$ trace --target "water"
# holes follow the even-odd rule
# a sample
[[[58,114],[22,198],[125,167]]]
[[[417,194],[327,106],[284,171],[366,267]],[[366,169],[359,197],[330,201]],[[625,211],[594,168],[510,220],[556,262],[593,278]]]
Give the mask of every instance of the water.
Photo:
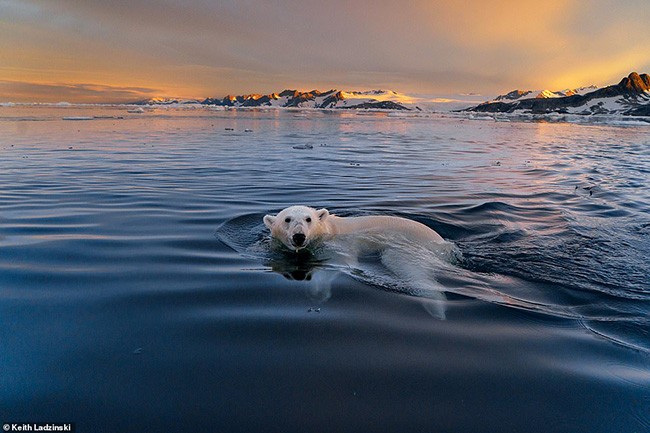
[[[124,108],[0,107],[0,415],[1,422],[76,421],[78,431],[372,432],[550,432],[650,432],[650,191],[650,127],[502,122],[447,117],[401,118],[377,114],[270,111],[159,110],[131,115]],[[446,301],[385,270],[376,257],[366,257],[353,269],[293,257],[272,250],[261,217],[295,203],[326,208],[340,215],[386,214],[403,216],[425,223],[457,246],[462,258],[444,269],[427,269]],[[444,320],[435,318],[431,305],[444,303]],[[74,116],[104,116],[88,121],[62,120]]]

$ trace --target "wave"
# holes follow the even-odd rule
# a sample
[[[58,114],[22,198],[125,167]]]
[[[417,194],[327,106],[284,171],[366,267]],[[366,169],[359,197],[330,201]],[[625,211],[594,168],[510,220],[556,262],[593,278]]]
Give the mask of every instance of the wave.
[[[333,278],[330,273],[343,273],[363,283],[386,290],[441,302],[440,293],[451,293],[511,308],[515,308],[554,317],[580,321],[586,329],[617,344],[640,350],[650,351],[644,331],[649,325],[647,302],[650,298],[650,293],[643,283],[646,269],[630,273],[628,268],[611,265],[607,269],[599,270],[586,265],[596,263],[599,255],[608,244],[568,231],[555,238],[531,235],[524,230],[502,226],[499,231],[490,226],[490,234],[477,235],[476,231],[466,230],[460,225],[444,230],[452,234],[458,250],[447,257],[422,257],[423,252],[407,250],[408,258],[400,254],[393,260],[399,260],[403,271],[397,274],[386,266],[386,259],[374,254],[362,257],[351,267],[331,258],[344,253],[350,244],[343,242],[331,242],[308,254],[294,254],[275,247],[262,222],[263,214],[254,213],[233,218],[219,227],[215,234],[219,240],[240,254],[263,262],[266,266],[290,279],[322,282]],[[471,213],[510,211],[513,207],[504,203],[487,203],[464,211]],[[410,216],[434,228],[440,222]]]

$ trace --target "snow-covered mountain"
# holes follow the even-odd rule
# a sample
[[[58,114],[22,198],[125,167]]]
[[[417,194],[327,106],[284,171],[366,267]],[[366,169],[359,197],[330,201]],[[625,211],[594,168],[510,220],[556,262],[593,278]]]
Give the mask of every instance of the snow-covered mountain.
[[[516,90],[465,110],[467,111],[501,113],[534,114],[543,114],[552,113],[586,115],[603,114],[650,116],[650,75],[632,72],[618,83],[598,89],[594,86],[560,91],[524,91]]]
[[[167,98],[156,97],[140,101],[134,102],[133,105],[169,105],[190,104],[196,104],[201,101],[194,99]]]
[[[173,98],[153,98],[132,103],[136,105],[151,106],[178,106],[182,105],[205,106],[214,106],[227,108],[252,107],[285,108],[338,109],[370,109],[411,111],[410,115],[416,116],[420,112],[447,112],[464,109],[471,104],[479,104],[483,99],[480,94],[470,93],[438,95],[409,95],[390,90],[346,91],[333,89],[327,91],[312,90],[310,91],[286,90],[276,93],[262,94],[229,95],[222,98],[207,98],[200,100]]]
[[[582,87],[574,89],[568,89],[552,91],[547,89],[539,90],[514,90],[506,94],[500,95],[488,102],[509,102],[521,99],[534,98],[542,99],[543,98],[556,98],[588,93],[598,89],[599,88],[593,85],[586,87]]]
[[[241,95],[237,96],[229,95],[221,99],[207,98],[201,102],[202,104],[232,107],[286,107],[332,109],[374,109],[411,110],[403,104],[412,102],[412,98],[393,91],[375,90],[360,92],[350,92],[333,89],[323,92],[316,90],[302,92],[295,90],[285,90],[278,93]]]

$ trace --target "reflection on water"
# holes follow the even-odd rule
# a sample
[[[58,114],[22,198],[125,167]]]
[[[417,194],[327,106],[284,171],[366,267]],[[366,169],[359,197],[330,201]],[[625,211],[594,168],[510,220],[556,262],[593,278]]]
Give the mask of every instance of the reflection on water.
[[[135,114],[118,107],[0,107],[0,394],[0,421],[70,420],[83,430],[132,431],[223,431],[547,431],[636,432],[650,430],[649,308],[650,252],[650,141],[647,127],[479,121],[443,117],[409,118],[329,112],[161,110]],[[392,271],[380,254],[365,256],[351,266],[329,256],[284,254],[272,248],[261,216],[295,204],[325,207],[340,215],[395,214],[422,222],[456,245],[462,255],[447,266],[407,259]],[[97,116],[87,121],[63,121],[63,117]]]

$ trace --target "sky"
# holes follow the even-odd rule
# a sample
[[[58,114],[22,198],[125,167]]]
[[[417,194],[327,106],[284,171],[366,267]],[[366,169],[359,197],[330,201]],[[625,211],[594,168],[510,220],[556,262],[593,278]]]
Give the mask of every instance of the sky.
[[[616,83],[631,71],[650,72],[650,10],[646,0],[547,0],[543,1],[357,0],[0,0],[0,101],[29,102],[123,102],[153,97],[218,98],[228,94],[269,93],[289,88],[303,90],[337,88],[347,90],[388,89],[410,94],[440,96],[464,93],[477,93],[491,96],[515,89],[562,89],[594,84],[599,86]]]

